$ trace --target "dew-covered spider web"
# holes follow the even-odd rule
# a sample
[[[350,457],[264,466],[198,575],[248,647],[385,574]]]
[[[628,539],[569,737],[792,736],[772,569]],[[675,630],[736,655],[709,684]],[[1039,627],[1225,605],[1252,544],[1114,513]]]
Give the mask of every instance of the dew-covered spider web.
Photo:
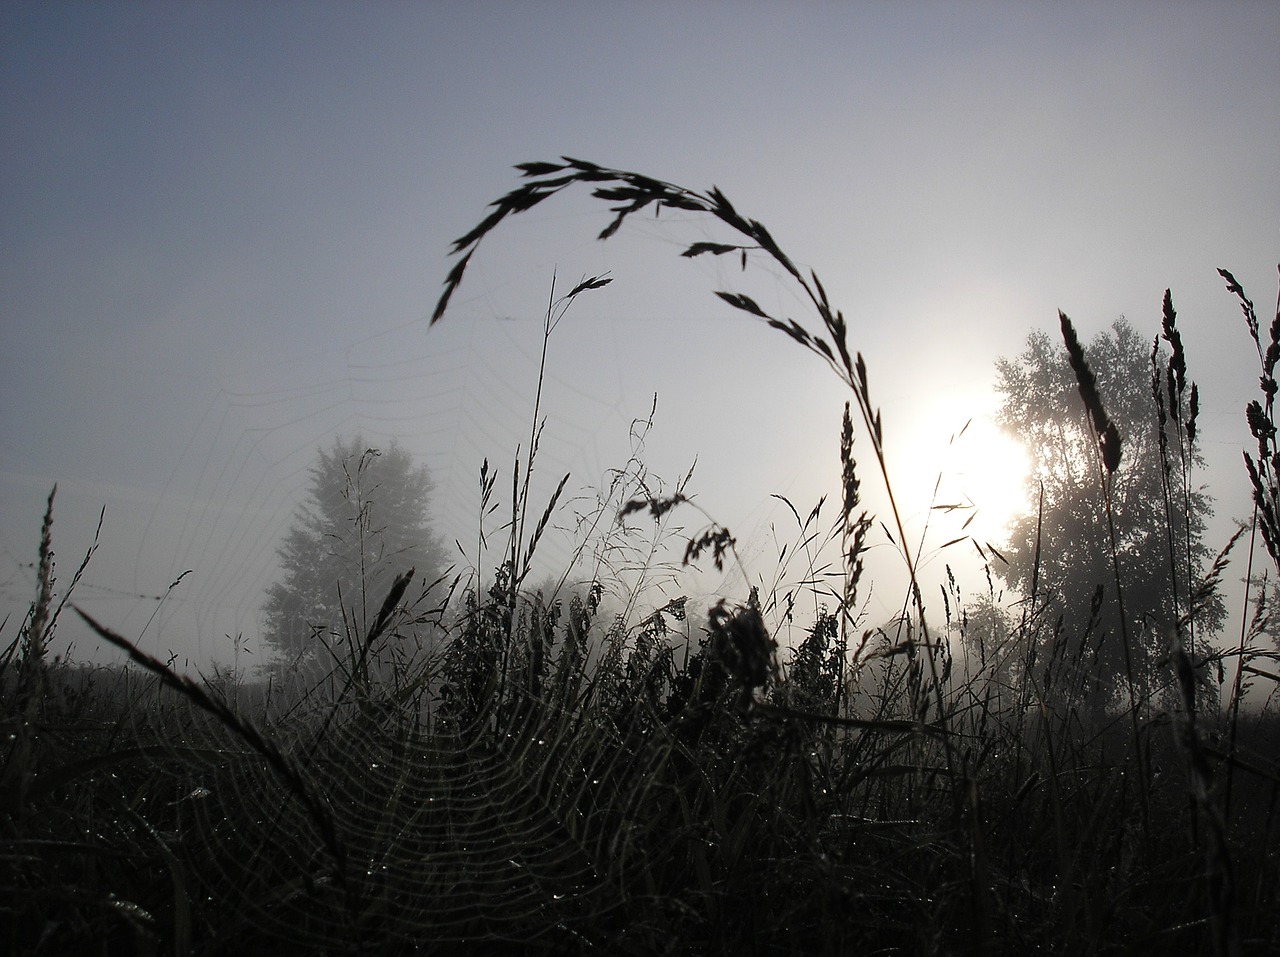
[[[458,315],[429,331],[420,320],[354,336],[328,358],[329,373],[299,381],[284,368],[270,386],[227,382],[208,398],[175,462],[153,488],[108,500],[102,547],[77,586],[74,603],[133,649],[145,673],[111,678],[117,719],[98,728],[124,814],[99,838],[125,850],[140,840],[167,865],[176,934],[230,948],[290,944],[300,952],[438,950],[465,944],[547,952],[628,940],[645,953],[662,928],[627,925],[640,900],[648,920],[681,903],[669,891],[686,880],[715,881],[666,851],[676,841],[722,853],[701,828],[698,742],[709,727],[741,733],[723,673],[706,668],[705,614],[717,596],[771,595],[770,628],[792,618],[798,592],[818,592],[816,538],[789,552],[773,521],[798,522],[835,466],[835,418],[809,436],[780,421],[822,391],[807,374],[789,378],[791,351],[744,356],[723,346],[743,331],[740,317],[690,315],[687,290],[668,291],[683,311],[628,298],[584,300],[548,334],[538,315],[553,269],[510,289],[477,269],[475,298],[455,303]],[[280,574],[275,553],[296,518],[317,449],[357,436],[371,449],[395,441],[427,466],[434,483],[431,520],[450,556],[445,568],[418,573],[379,618],[370,607],[316,632],[313,653],[290,657],[260,641],[264,589]],[[726,561],[682,563],[688,540],[731,524],[739,547]],[[656,501],[676,493],[695,502],[661,514],[624,516],[627,501]],[[634,253],[615,240],[615,256],[590,260],[591,275],[605,276]],[[80,630],[71,659],[109,647],[89,629]],[[101,488],[73,486],[59,491],[71,514]],[[773,832],[781,845],[808,839],[784,821]],[[197,680],[160,679],[160,664]],[[730,385],[706,371],[727,361]],[[772,498],[789,491],[802,509]],[[695,494],[705,479],[715,498]]]
[[[309,952],[350,949],[379,953],[455,943],[542,953],[625,938],[629,906],[654,894],[653,860],[665,858],[669,841],[689,839],[690,819],[668,819],[662,812],[683,806],[671,796],[690,771],[689,729],[732,714],[721,670],[699,671],[709,652],[688,642],[686,600],[679,597],[645,617],[630,634],[620,618],[602,615],[600,588],[564,603],[503,605],[499,587],[484,606],[469,601],[453,645],[408,657],[394,646],[410,619],[391,621],[368,658],[288,689],[258,690],[152,683],[133,695],[129,732],[142,760],[121,775],[138,775],[133,823],[164,848],[206,918],[222,915],[221,942],[287,941]]]

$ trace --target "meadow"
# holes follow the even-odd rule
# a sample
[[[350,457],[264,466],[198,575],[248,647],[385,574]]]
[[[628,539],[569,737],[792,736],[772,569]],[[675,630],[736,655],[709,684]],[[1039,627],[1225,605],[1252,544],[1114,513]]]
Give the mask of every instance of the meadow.
[[[404,573],[372,614],[333,635],[323,668],[186,677],[73,607],[82,566],[64,586],[54,582],[51,493],[36,557],[38,591],[0,656],[3,937],[9,954],[1019,954],[1280,953],[1279,724],[1272,702],[1280,667],[1268,585],[1253,588],[1230,643],[1195,642],[1197,618],[1228,568],[1228,548],[1182,588],[1185,611],[1153,658],[1126,629],[1067,634],[1035,589],[1004,607],[1007,630],[985,628],[981,600],[943,581],[943,614],[926,610],[916,551],[896,546],[909,584],[896,620],[871,626],[858,615],[869,536],[906,543],[870,371],[817,276],[799,269],[762,224],[740,213],[719,191],[695,192],[640,175],[568,159],[520,166],[524,180],[461,240],[433,321],[448,321],[448,304],[484,238],[508,218],[581,186],[611,208],[605,240],[634,214],[662,210],[710,219],[729,239],[690,245],[683,254],[767,263],[811,308],[806,320],[775,318],[744,292],[717,291],[722,301],[785,335],[848,387],[833,517],[798,513],[795,554],[836,554],[835,563],[800,577],[823,582],[819,611],[803,618],[793,594],[752,590],[700,607],[631,579],[532,580],[533,555],[559,501],[530,501],[535,440],[501,503],[494,472],[483,472],[477,567],[433,582]],[[684,562],[736,563],[733,530],[698,518],[696,535],[678,535],[672,517],[694,508],[681,486],[659,495],[635,461],[618,469],[580,548],[629,556],[626,566],[644,568],[663,542]],[[1261,392],[1246,414],[1257,444],[1243,472],[1257,506],[1238,543],[1280,567],[1280,469],[1274,409],[1280,318],[1264,327],[1242,288],[1223,272],[1258,354]],[[1097,521],[1105,527],[1122,444],[1068,317],[1061,317],[1064,341],[1096,441]],[[128,668],[88,667],[49,658],[58,620],[75,613],[132,660]],[[1098,686],[1080,660],[1105,640],[1122,649],[1125,668],[1115,687]],[[884,488],[889,513],[871,517],[862,506],[863,482]],[[1126,588],[1112,532],[1112,567],[1097,570],[1122,603]],[[1194,434],[1170,427],[1171,461],[1189,462]],[[805,636],[789,648],[774,639],[785,620]],[[569,292],[565,305],[608,281],[596,276]],[[501,531],[483,523],[502,504]]]

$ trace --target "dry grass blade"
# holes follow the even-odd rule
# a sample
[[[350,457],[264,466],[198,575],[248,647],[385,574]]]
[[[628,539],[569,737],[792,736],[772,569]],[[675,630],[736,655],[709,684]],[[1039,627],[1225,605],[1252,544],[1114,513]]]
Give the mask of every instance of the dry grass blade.
[[[1068,316],[1060,310],[1059,314],[1061,330],[1072,370],[1075,375],[1081,397],[1088,412],[1098,440],[1104,466],[1109,474],[1118,470],[1121,458],[1121,437],[1118,430],[1105,411],[1097,387],[1097,380],[1088,363],[1082,345]]]
[[[26,806],[29,788],[33,781],[32,756],[37,743],[37,718],[45,697],[47,637],[54,618],[51,613],[54,592],[52,535],[53,505],[57,489],[56,484],[49,493],[42,522],[37,565],[37,597],[19,634],[20,651],[17,666],[17,686],[13,709],[15,721],[8,735],[12,747],[0,768],[0,796],[6,809],[21,810]]]
[[[409,570],[396,577],[381,607],[373,625],[369,630],[364,643],[365,655],[373,644],[386,630],[408,586],[415,574],[416,569],[410,568]]]
[[[1235,921],[1236,893],[1235,870],[1224,820],[1212,796],[1213,776],[1197,725],[1197,681],[1194,664],[1184,648],[1179,634],[1175,631],[1170,654],[1183,709],[1180,719],[1180,741],[1188,763],[1192,797],[1202,819],[1207,826],[1206,866],[1205,879],[1207,884],[1214,950],[1217,957],[1236,957],[1240,952],[1240,940]]]
[[[553,514],[565,487],[570,477],[570,473],[566,473],[560,481],[548,502],[540,518],[535,527],[525,553],[518,580],[523,581],[527,576],[531,568],[533,556],[544,532]]]
[[[716,295],[729,305],[765,321],[820,358],[854,393],[861,419],[870,436],[896,532],[888,535],[908,571],[910,601],[926,639],[929,632],[915,558],[911,553],[885,455],[881,412],[872,403],[864,357],[849,348],[847,323],[842,313],[832,308],[824,288],[815,274],[804,275],[761,222],[742,215],[716,186],[700,193],[632,172],[608,168],[563,156],[560,163],[532,162],[519,165],[525,184],[493,203],[494,211],[454,244],[454,253],[470,257],[484,237],[508,216],[519,213],[575,183],[593,184],[592,196],[609,203],[614,217],[600,234],[601,240],[612,236],[630,215],[650,207],[707,213],[751,242],[738,248],[744,257],[753,245],[789,275],[813,307],[821,323],[811,328],[793,320],[784,321],[771,317],[750,296],[717,290]],[[433,323],[442,317],[449,300],[462,278],[456,266],[445,280],[445,288],[431,319]],[[1108,463],[1118,463],[1120,441],[1116,430],[1100,429]],[[702,549],[714,547],[718,563],[724,550],[706,536],[689,544],[686,561]],[[684,255],[730,252],[731,243],[688,247]],[[941,685],[930,656],[931,685],[937,692]]]
[[[46,630],[50,622],[53,596],[53,557],[51,532],[53,520],[53,505],[57,489],[55,484],[48,497],[40,537],[38,569],[38,595],[32,611],[27,633],[27,640],[23,655],[23,662],[27,667],[36,668],[43,664],[46,648]]]
[[[126,653],[129,659],[157,677],[165,684],[217,719],[259,754],[280,777],[306,809],[333,861],[335,880],[348,899],[351,914],[358,913],[353,889],[348,879],[346,850],[338,834],[332,810],[322,796],[312,788],[295,762],[276,745],[226,703],[217,699],[189,677],[174,672],[169,666],[144,652],[127,639],[98,622],[81,609],[73,606],[78,615],[98,636]]]

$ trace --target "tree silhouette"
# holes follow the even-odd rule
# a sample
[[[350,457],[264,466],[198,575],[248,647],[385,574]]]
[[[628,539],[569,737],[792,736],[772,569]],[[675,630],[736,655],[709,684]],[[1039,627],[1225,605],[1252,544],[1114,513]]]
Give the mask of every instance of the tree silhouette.
[[[386,450],[368,449],[358,435],[347,442],[337,439],[330,450],[320,450],[312,468],[308,499],[299,507],[294,524],[277,550],[283,577],[269,588],[264,606],[264,637],[286,661],[299,662],[320,657],[326,643],[331,647],[348,636],[366,634],[396,577],[414,568],[418,582],[432,583],[443,563],[443,552],[428,523],[428,506],[433,484],[426,468],[416,464],[410,454],[394,442]]]
[[[1119,467],[1108,475],[1125,622],[1122,626],[1105,504],[1102,453],[1066,352],[1043,333],[1032,333],[1020,357],[998,360],[996,391],[1004,395],[998,423],[1025,446],[1030,463],[1028,506],[1010,527],[1006,566],[996,568],[1008,586],[1034,601],[1049,658],[1041,660],[1081,687],[1102,692],[1091,697],[1099,709],[1125,673],[1125,637],[1127,633],[1139,691],[1149,692],[1154,669],[1196,586],[1210,549],[1201,540],[1213,503],[1202,487],[1182,484],[1178,454],[1161,455],[1161,420],[1156,391],[1171,423],[1188,421],[1186,408],[1168,409],[1166,394],[1182,405],[1182,392],[1165,388],[1165,356],[1122,319],[1092,341],[1084,353],[1109,419],[1118,427],[1122,442]],[[1196,615],[1199,630],[1219,628],[1225,614],[1221,598],[1213,594],[1203,596]],[[1190,437],[1188,466],[1202,464]]]

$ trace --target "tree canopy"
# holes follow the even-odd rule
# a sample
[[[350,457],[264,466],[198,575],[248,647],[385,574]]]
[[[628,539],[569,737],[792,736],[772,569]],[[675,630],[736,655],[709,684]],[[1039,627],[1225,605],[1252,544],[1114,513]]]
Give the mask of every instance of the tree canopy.
[[[1035,593],[1034,607],[1053,632],[1074,642],[1078,658],[1107,690],[1113,689],[1124,668],[1124,635],[1137,653],[1136,670],[1143,675],[1163,652],[1169,634],[1186,610],[1189,577],[1196,584],[1210,549],[1202,542],[1206,518],[1212,514],[1212,500],[1202,487],[1182,483],[1178,452],[1161,455],[1161,406],[1166,404],[1168,431],[1188,418],[1186,408],[1167,409],[1167,402],[1185,405],[1182,391],[1165,387],[1166,358],[1159,347],[1143,340],[1123,318],[1095,337],[1084,352],[1103,405],[1122,436],[1119,467],[1108,473],[1066,351],[1040,332],[1029,335],[1026,350],[1015,359],[998,359],[996,391],[1004,397],[997,422],[1025,446],[1030,464],[1028,505],[1011,526],[1005,565],[996,569],[1008,585],[1029,599]],[[1219,628],[1224,615],[1221,599],[1211,594],[1199,609],[1197,621],[1201,630]],[[1121,622],[1106,506],[1108,485],[1125,619]],[[1201,463],[1190,437],[1183,436],[1189,467]]]
[[[316,657],[323,647],[351,632],[364,635],[397,576],[416,568],[418,582],[434,582],[443,564],[443,551],[429,524],[429,500],[434,487],[426,467],[416,464],[410,454],[395,442],[383,450],[368,448],[359,435],[347,441],[337,439],[329,450],[320,449],[311,470],[307,500],[298,509],[293,525],[278,549],[282,578],[268,588],[264,609],[264,638],[289,661]]]

